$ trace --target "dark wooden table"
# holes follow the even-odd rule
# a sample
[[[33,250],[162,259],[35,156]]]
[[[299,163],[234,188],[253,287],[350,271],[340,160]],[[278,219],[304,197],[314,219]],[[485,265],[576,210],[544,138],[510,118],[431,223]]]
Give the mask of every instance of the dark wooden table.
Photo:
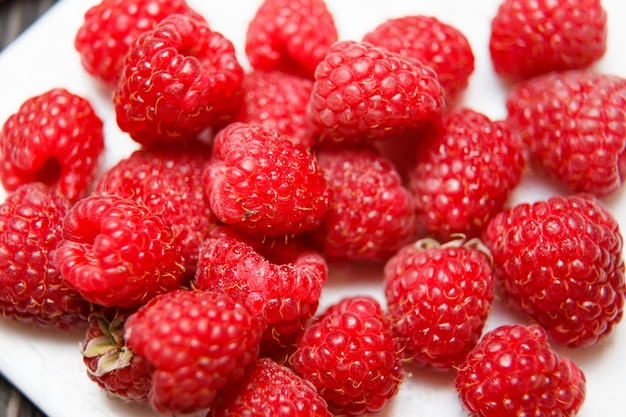
[[[57,0],[0,0],[0,52],[40,16],[48,10]],[[45,417],[45,415],[25,397],[8,381],[0,373],[0,417]]]

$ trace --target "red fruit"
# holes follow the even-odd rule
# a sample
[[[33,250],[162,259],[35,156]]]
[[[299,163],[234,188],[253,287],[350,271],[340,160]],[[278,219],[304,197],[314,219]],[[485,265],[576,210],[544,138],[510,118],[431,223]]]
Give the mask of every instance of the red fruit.
[[[388,259],[396,250],[413,239],[416,227],[413,199],[409,190],[403,185],[402,180],[392,163],[373,149],[365,146],[353,147],[344,146],[318,149],[317,155],[318,163],[332,192],[329,208],[318,228],[310,234],[317,247],[332,261],[380,261]]]
[[[62,222],[70,206],[68,199],[58,191],[39,183],[29,183],[21,186],[9,193],[5,200],[0,206],[0,316],[23,322],[34,323],[40,326],[65,330],[86,322],[92,307],[74,289],[67,285],[53,261],[55,248],[62,237]]]
[[[415,148],[416,160],[408,171],[409,188],[413,193],[420,224],[424,232],[443,240],[447,240],[457,232],[470,236],[478,236],[490,218],[500,211],[511,192],[519,183],[525,163],[521,148],[512,140],[511,136],[501,123],[491,121],[487,116],[469,109],[452,110],[444,116],[441,124],[431,129]]]
[[[184,0],[102,0],[97,4],[93,6],[85,13],[83,22],[77,32],[74,41],[74,46],[80,56],[83,68],[90,74],[108,86],[115,87],[122,72],[125,56],[135,38],[144,32],[152,29],[155,24],[171,14],[185,14],[202,19],[202,17],[190,8]]]
[[[23,102],[18,111],[7,119],[0,132],[0,178],[5,189],[11,191],[23,184],[33,182],[41,182],[56,188],[73,202],[84,196],[95,177],[99,164],[99,159],[104,149],[103,122],[94,111],[89,101],[62,88],[56,88],[30,98]]]
[[[312,78],[316,67],[324,57],[329,47],[338,40],[338,34],[333,17],[323,0],[264,0],[257,10],[247,29],[245,45],[245,53],[253,69],[261,70],[277,70],[296,74],[308,78]]]
[[[494,275],[488,253],[476,245],[477,241],[456,240],[441,244],[431,239],[425,239],[401,248],[384,266],[384,290],[389,314],[394,322],[394,331],[405,358],[414,359],[416,364],[429,366],[435,369],[449,370],[461,363],[479,339],[490,311],[494,294]]]
[[[322,132],[322,140],[360,142],[367,139],[380,139],[418,128],[438,118],[442,113],[445,107],[443,90],[438,80],[435,71],[419,62],[365,42],[358,42],[346,40],[334,44],[316,70],[310,105],[310,116]]]
[[[137,355],[127,346],[123,337],[123,327],[129,313],[116,309],[94,313],[90,316],[89,323],[81,348],[84,363],[87,369],[87,376],[108,394],[119,399],[141,403],[147,403],[151,384],[150,366],[142,356]]]
[[[149,395],[149,403],[156,410],[163,413],[191,413],[210,407],[221,390],[227,389],[245,375],[247,366],[256,361],[261,334],[260,322],[246,308],[227,295],[201,290],[176,290],[156,297],[128,318],[125,324],[125,338],[129,347],[147,360],[153,368],[152,377],[152,388]]]
[[[300,147],[296,147],[287,139],[278,135],[275,131],[256,124],[234,123],[219,132],[216,136],[213,149],[216,156],[204,176],[206,193],[212,210],[220,221],[236,228],[246,234],[258,237],[269,236],[288,236],[299,235],[318,226],[328,207],[329,198],[328,187],[318,167],[314,154]]]
[[[245,123],[257,123],[266,128],[275,130],[279,135],[283,136],[295,145],[310,149],[316,145],[317,137],[315,126],[308,116],[308,105],[313,85],[313,81],[307,78],[278,71],[266,71],[257,70],[247,73],[243,81],[241,91],[243,97],[233,120]]]
[[[502,283],[507,297],[515,307],[527,314],[544,327],[555,341],[574,347],[591,346],[610,333],[612,328],[622,319],[626,289],[623,255],[623,240],[617,221],[600,201],[590,196],[573,195],[568,197],[557,196],[533,203],[521,203],[500,213],[492,219],[484,231],[483,240],[492,253],[497,277]]]
[[[225,292],[239,302],[245,305],[251,313],[258,317],[264,328],[263,340],[276,341],[280,345],[285,345],[294,339],[304,328],[306,323],[316,312],[322,289],[326,281],[328,270],[325,260],[321,255],[298,240],[291,239],[287,242],[283,240],[263,242],[255,241],[225,226],[221,226],[211,232],[200,251],[200,260],[194,283],[196,288]]]
[[[368,296],[352,296],[343,299],[329,307],[307,327],[296,343],[297,347],[293,357],[293,368],[300,376],[314,384],[320,394],[327,402],[330,412],[342,415],[359,415],[378,411],[395,396],[403,379],[401,355],[392,333],[392,323],[376,300]]]
[[[133,200],[148,207],[153,213],[158,215],[171,227],[176,239],[176,243],[184,260],[185,271],[188,276],[193,276],[197,265],[199,248],[209,232],[218,222],[205,199],[202,175],[210,159],[210,148],[198,143],[179,144],[175,143],[148,149],[144,148],[135,151],[128,157],[121,160],[104,174],[96,184],[95,194],[112,194]]]
[[[304,380],[286,366],[278,364],[267,358],[260,358],[249,369],[244,377],[233,390],[224,393],[215,403],[206,417],[244,416],[249,417],[331,417],[325,401],[317,392],[314,386],[309,382]]]
[[[582,70],[547,74],[519,84],[509,92],[506,104],[508,111],[507,124],[512,133],[518,136],[528,149],[530,160],[557,182],[576,192],[591,193],[599,197],[615,193],[622,186],[626,173],[626,78]]]
[[[78,290],[85,299],[103,306],[136,307],[144,304],[155,295],[172,290],[177,287],[183,278],[184,268],[173,232],[163,219],[135,201],[112,195],[93,195],[79,201],[69,210],[63,223],[63,240],[59,242],[55,256],[55,261],[66,282]]]
[[[573,417],[582,407],[586,393],[586,378],[582,371],[569,358],[561,357],[548,345],[546,332],[538,325],[526,326],[517,324],[499,327],[487,333],[459,367],[455,379],[455,387],[465,407],[474,415],[478,417],[551,416]]]
[[[409,15],[401,17],[388,19],[363,36],[363,41],[385,48],[391,51],[417,60],[433,69],[437,73],[439,82],[444,90],[448,101],[454,100],[468,85],[470,77],[474,70],[474,55],[468,40],[462,32],[455,27],[430,16],[420,15]]]
[[[519,80],[554,71],[586,68],[598,60],[605,54],[607,46],[607,14],[600,0],[569,0],[563,1],[541,0],[503,0],[500,5],[492,21],[489,42],[490,55],[496,73],[505,78]]]
[[[243,69],[238,61],[233,44],[220,33],[212,31],[206,22],[186,15],[176,14],[165,18],[152,29],[140,35],[132,45],[125,59],[125,67],[114,95],[115,112],[119,127],[140,144],[186,141],[195,137],[204,130],[222,123],[231,117],[236,103],[234,97],[241,84],[244,74]]]

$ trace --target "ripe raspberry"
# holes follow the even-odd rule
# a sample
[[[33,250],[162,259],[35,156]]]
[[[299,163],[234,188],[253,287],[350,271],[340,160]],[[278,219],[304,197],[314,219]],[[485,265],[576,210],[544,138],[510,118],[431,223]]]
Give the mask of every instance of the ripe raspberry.
[[[200,143],[190,142],[183,145],[178,143],[168,144],[153,148],[143,148],[135,151],[128,157],[121,160],[107,171],[95,185],[95,194],[112,194],[131,199],[149,208],[153,213],[162,217],[172,230],[184,261],[186,275],[192,277],[197,265],[199,248],[209,232],[218,222],[205,199],[202,175],[210,160],[210,148]]]
[[[470,76],[474,70],[474,55],[468,40],[460,30],[453,26],[443,22],[434,17],[422,15],[410,15],[401,17],[388,19],[369,32],[363,37],[363,41],[385,48],[393,52],[415,59],[432,68],[437,73],[439,81],[445,92],[448,103],[452,101],[468,86]]]
[[[509,133],[500,122],[494,122],[481,113],[466,108],[449,111],[443,118],[441,124],[429,130],[416,147],[416,160],[408,172],[409,189],[413,192],[419,220],[424,232],[441,240],[448,240],[453,234],[460,233],[470,236],[478,236],[490,218],[500,211],[511,192],[519,183],[525,163],[521,147],[514,142]]]
[[[91,306],[72,288],[65,283],[53,260],[55,248],[62,236],[62,222],[70,205],[66,197],[58,191],[39,183],[29,183],[21,186],[8,194],[5,200],[0,206],[0,316],[23,322],[34,323],[39,326],[67,330],[87,321]]]
[[[501,281],[508,298],[515,307],[529,315],[545,328],[555,341],[574,347],[594,345],[600,338],[606,336],[622,318],[626,291],[623,255],[623,240],[617,221],[600,201],[590,196],[573,195],[568,197],[555,196],[543,201],[532,203],[521,203],[496,215],[489,223],[484,232],[483,241],[493,254],[496,275]]]
[[[313,90],[310,102],[310,116],[323,132],[320,140],[361,142],[366,139],[381,139],[420,127],[426,123],[437,119],[445,108],[444,93],[434,70],[410,58],[406,58],[366,42],[358,42],[346,40],[334,44],[316,70]]]
[[[327,402],[330,411],[336,414],[355,416],[379,411],[397,392],[403,378],[401,356],[399,349],[392,334],[392,323],[376,300],[368,296],[352,296],[343,299],[327,308],[315,321],[311,323],[297,341],[297,347],[293,359],[293,369],[301,376],[315,385],[319,393]]]
[[[550,416],[574,417],[583,404],[586,393],[586,379],[584,374],[570,358],[561,357],[548,345],[546,332],[538,325],[505,325],[487,333],[459,367],[455,379],[455,387],[465,407],[477,417]]]
[[[416,220],[413,200],[410,192],[403,184],[400,176],[390,161],[383,157],[374,149],[364,146],[320,148],[317,153],[319,167],[324,174],[331,191],[331,198],[329,208],[318,228],[311,232],[311,236],[316,245],[331,261],[379,261],[386,260],[399,248],[413,239],[416,228]]]
[[[201,249],[199,265],[194,282],[196,288],[225,292],[244,305],[259,318],[264,329],[264,339],[284,345],[293,340],[304,328],[306,323],[316,312],[322,289],[327,279],[328,269],[324,258],[299,240],[258,242],[238,233],[229,227],[223,226],[214,229],[209,235]]]
[[[621,186],[626,176],[626,78],[581,70],[543,75],[519,84],[510,92],[506,103],[508,111],[507,124],[512,133],[519,136],[527,147],[532,161],[544,172],[560,183],[574,191],[591,193],[599,197],[615,193]]]
[[[268,236],[291,236],[300,234],[317,227],[328,207],[329,197],[328,187],[313,154],[302,148],[296,147],[288,140],[271,130],[256,124],[234,123],[221,130],[216,136],[213,149],[216,156],[208,168],[204,176],[205,190],[208,196],[211,209],[219,220],[247,234],[259,237]]]
[[[198,290],[176,290],[155,297],[128,318],[125,324],[125,338],[129,347],[149,361],[153,368],[152,379],[152,388],[149,395],[149,403],[158,412],[189,413],[210,407],[220,391],[244,377],[246,367],[257,359],[261,330],[258,320],[243,307],[227,295]]]
[[[314,386],[294,373],[292,369],[266,358],[259,358],[250,368],[235,389],[225,392],[223,396],[219,397],[206,417],[244,416],[249,417],[332,417],[325,401],[317,392]]]
[[[295,145],[311,149],[317,144],[317,133],[314,125],[308,116],[308,106],[313,84],[311,79],[278,71],[265,71],[255,70],[246,74],[242,84],[241,93],[243,97],[233,120],[245,123],[258,123],[266,128],[275,130],[279,134],[287,138]]]
[[[103,122],[94,111],[89,101],[62,88],[56,88],[30,98],[23,102],[18,111],[7,119],[0,132],[0,175],[4,189],[11,191],[23,184],[33,182],[41,182],[59,189],[72,203],[84,196],[96,175],[100,157],[104,149]]]
[[[220,33],[212,31],[205,21],[179,14],[166,17],[151,30],[142,33],[134,42],[126,56],[124,70],[114,95],[116,118],[121,129],[126,132],[139,144],[148,145],[154,142],[181,142],[195,137],[203,130],[223,122],[231,116],[235,106],[234,96],[243,81],[244,72],[237,59],[233,44]]]
[[[489,48],[493,65],[496,73],[505,78],[513,80],[525,79],[553,71],[587,68],[605,54],[607,46],[607,14],[600,0],[569,0],[563,1],[541,0],[503,0],[500,5],[492,21],[489,42]]]
[[[429,366],[435,369],[449,370],[461,363],[479,339],[490,311],[494,294],[494,275],[488,254],[475,245],[477,241],[454,240],[442,244],[431,239],[424,239],[400,249],[384,266],[384,288],[389,314],[394,322],[394,331],[405,357],[413,360],[419,365]]]
[[[137,355],[127,347],[123,335],[123,327],[129,313],[116,309],[95,312],[90,316],[89,323],[81,348],[84,363],[87,369],[87,376],[112,397],[134,402],[147,403],[151,384],[150,366],[142,356]]]
[[[140,306],[156,295],[176,288],[182,280],[184,269],[173,232],[163,219],[151,213],[149,209],[135,201],[112,195],[92,195],[77,202],[68,212],[63,223],[63,239],[57,246],[55,261],[66,282],[78,290],[84,298],[99,305],[129,308]]]
[[[188,6],[185,0],[102,0],[97,4],[93,6],[85,13],[83,21],[75,36],[74,46],[80,56],[83,68],[90,74],[110,87],[115,87],[118,81],[123,68],[124,58],[135,38],[145,31],[152,29],[155,24],[171,14],[186,14],[202,19],[202,17]]]
[[[299,75],[308,78],[312,78],[316,67],[326,54],[330,46],[338,40],[338,34],[333,17],[323,0],[264,0],[249,23],[246,34],[245,53],[253,69],[262,70],[278,70]]]

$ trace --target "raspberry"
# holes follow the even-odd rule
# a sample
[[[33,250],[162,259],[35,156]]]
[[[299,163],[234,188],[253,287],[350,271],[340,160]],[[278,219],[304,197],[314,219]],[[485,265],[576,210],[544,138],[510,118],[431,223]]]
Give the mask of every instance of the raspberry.
[[[225,226],[214,228],[201,249],[199,265],[194,282],[196,288],[223,291],[246,306],[252,313],[258,317],[264,327],[264,340],[276,340],[279,345],[284,345],[293,340],[304,328],[306,323],[316,312],[323,286],[327,280],[328,268],[323,257],[300,241],[292,239],[287,242],[280,240],[261,243],[251,239]]]
[[[125,324],[125,338],[129,347],[149,361],[152,367],[152,387],[149,394],[149,404],[158,412],[191,413],[210,407],[220,391],[244,377],[246,367],[256,360],[259,348],[261,330],[258,320],[243,307],[227,295],[198,290],[175,290],[155,297],[128,318]]]
[[[487,333],[459,367],[454,381],[456,389],[465,407],[477,417],[536,416],[556,416],[573,417],[583,405],[586,393],[586,379],[584,374],[571,359],[560,356],[548,345],[546,332],[539,326],[514,324],[501,326]]]
[[[497,278],[502,282],[506,295],[513,305],[531,317],[544,327],[555,341],[574,347],[590,346],[609,333],[622,318],[626,288],[623,255],[623,240],[618,223],[602,202],[588,195],[573,195],[565,197],[555,196],[532,203],[521,203],[496,215],[488,224],[482,239],[493,255]]]
[[[437,73],[439,81],[446,94],[447,101],[451,102],[459,96],[461,92],[467,88],[470,77],[474,70],[474,55],[468,40],[459,29],[432,16],[418,15],[409,15],[401,17],[388,19],[363,36],[363,41],[385,48],[393,52],[415,59],[432,68]]]
[[[607,14],[600,0],[568,0],[564,1],[540,0],[503,0],[500,5],[492,21],[489,42],[490,55],[495,72],[506,79],[519,80],[554,71],[586,68],[598,60],[605,54],[607,46]]]
[[[186,15],[176,14],[165,18],[152,29],[141,34],[132,45],[126,57],[124,69],[114,95],[114,102],[117,121],[121,129],[126,132],[137,142],[143,145],[154,143],[185,141],[195,137],[204,130],[222,123],[231,117],[236,103],[235,96],[242,83],[244,72],[238,61],[233,44],[220,33],[212,31],[206,22]]]
[[[321,225],[310,234],[315,245],[332,261],[383,261],[390,257],[398,248],[412,240],[416,229],[416,219],[414,211],[414,204],[410,191],[403,185],[401,177],[390,161],[383,157],[375,149],[365,146],[339,146],[319,149],[317,153],[318,163],[331,190],[331,196],[329,208],[322,220]]]
[[[56,190],[39,183],[30,183],[20,186],[8,194],[5,200],[0,206],[0,316],[45,327],[67,330],[87,321],[91,306],[72,288],[66,284],[52,259],[57,244],[62,238],[62,223],[70,204],[66,197]]]
[[[147,403],[151,384],[150,367],[146,360],[127,347],[123,335],[123,327],[129,313],[116,309],[95,312],[89,317],[89,324],[81,348],[84,363],[87,369],[87,376],[111,396],[126,401],[131,401],[139,403]]]
[[[244,416],[251,417],[331,417],[326,403],[311,383],[301,378],[286,366],[278,364],[267,358],[260,358],[252,365],[236,388],[219,397],[207,416],[208,417]]]
[[[394,321],[394,331],[405,357],[420,365],[426,365],[434,369],[449,370],[461,363],[480,337],[491,308],[494,292],[494,275],[488,254],[475,245],[479,242],[459,239],[441,244],[433,239],[424,239],[400,249],[384,266],[384,290],[389,314]]]
[[[378,411],[395,396],[403,378],[401,356],[392,333],[392,323],[376,300],[369,296],[349,296],[330,306],[306,328],[296,342],[297,347],[293,357],[293,369],[301,376],[315,385],[319,393],[327,402],[330,411],[336,414],[355,416]]]
[[[500,122],[493,122],[483,114],[466,108],[449,111],[438,126],[431,128],[417,145],[415,150],[416,160],[408,171],[409,188],[414,196],[420,225],[425,233],[442,240],[447,240],[454,234],[461,233],[467,236],[478,236],[490,218],[501,210],[511,192],[520,181],[525,163],[521,147],[514,142],[509,133]]]
[[[303,148],[297,147],[274,131],[256,124],[234,123],[221,130],[216,136],[213,149],[216,156],[204,176],[205,190],[208,196],[211,209],[220,221],[252,236],[291,236],[301,234],[317,227],[328,207],[329,196],[328,187],[322,173],[320,172],[314,155]]]
[[[313,90],[310,102],[310,116],[322,132],[320,140],[360,142],[366,139],[378,140],[418,128],[438,118],[445,108],[444,93],[434,70],[419,62],[365,42],[359,42],[346,40],[334,43],[316,70]]]
[[[111,195],[92,195],[77,202],[68,212],[63,223],[63,238],[57,246],[55,261],[66,282],[78,290],[83,297],[92,302],[104,306],[117,306],[126,308],[139,307],[155,295],[175,289],[182,280],[184,270],[174,234],[162,218],[153,214],[144,206],[134,201]]]
[[[23,184],[33,182],[42,182],[59,189],[72,203],[84,196],[96,175],[100,157],[104,149],[103,122],[95,112],[88,100],[61,88],[56,88],[30,98],[23,102],[18,111],[7,118],[0,132],[0,178],[5,189],[11,191]]]
[[[583,70],[544,74],[519,84],[509,92],[506,104],[508,110],[507,123],[509,129],[526,145],[532,161],[542,172],[546,173],[556,182],[575,192],[586,192],[602,197],[615,193],[621,187],[626,176],[626,78]]]
[[[235,116],[234,121],[246,123],[258,123],[266,128],[275,130],[279,134],[287,138],[295,145],[311,149],[317,144],[317,133],[314,125],[308,116],[308,106],[313,84],[311,79],[278,71],[268,71],[254,70],[246,74],[242,84],[241,92],[243,98]]]
[[[248,25],[245,43],[245,53],[253,69],[262,70],[278,70],[299,75],[308,78],[312,78],[316,67],[326,54],[330,46],[339,39],[333,16],[327,8],[324,0],[264,0],[257,10],[253,18]]]
[[[123,198],[128,198],[146,206],[155,214],[159,215],[171,227],[183,257],[186,275],[193,277],[197,265],[199,248],[209,232],[218,222],[205,199],[202,175],[209,162],[211,150],[201,143],[190,142],[183,144],[174,143],[152,148],[143,148],[135,151],[128,157],[121,160],[107,171],[95,185],[95,194],[114,194]]]
[[[97,4],[93,6],[85,13],[83,22],[77,32],[74,41],[74,46],[80,56],[83,68],[90,74],[110,87],[115,87],[120,77],[123,67],[125,56],[135,38],[144,32],[153,28],[155,24],[171,14],[186,14],[202,19],[202,17],[188,6],[185,0],[102,0]]]

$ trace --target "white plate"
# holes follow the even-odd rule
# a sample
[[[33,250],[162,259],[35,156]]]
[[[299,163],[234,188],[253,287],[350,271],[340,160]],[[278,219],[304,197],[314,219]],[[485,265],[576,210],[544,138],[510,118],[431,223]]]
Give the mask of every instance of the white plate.
[[[138,147],[116,127],[109,96],[83,71],[73,45],[73,39],[85,12],[96,0],[62,0],[0,55],[0,124],[26,99],[54,87],[64,87],[89,99],[105,122],[107,152],[103,170]],[[50,417],[97,416],[141,417],[155,414],[147,408],[110,399],[86,375],[78,349],[82,334],[78,332],[62,333],[44,331],[0,319],[0,371],[42,409]],[[476,58],[476,67],[463,103],[496,119],[505,117],[505,90],[493,73],[488,54],[489,24],[499,4],[499,0],[443,0],[439,1],[371,0],[326,0],[334,16],[342,39],[359,39],[386,18],[412,14],[428,14],[457,27],[468,37]],[[579,417],[626,417],[626,359],[626,323],[618,325],[612,335],[593,348],[578,350],[557,347],[561,354],[571,357],[584,371],[588,379],[587,398]],[[467,415],[456,395],[452,385],[453,376],[422,369],[408,369],[409,373],[397,396],[378,416],[425,416],[462,417]],[[220,0],[188,0],[190,5],[206,17],[214,30],[220,31],[236,44],[242,62],[246,26],[259,4],[260,0],[238,0],[237,5]],[[355,267],[333,271],[322,297],[320,310],[347,294],[370,294],[382,301],[380,272]],[[595,66],[598,70],[626,76],[626,56],[623,45],[626,34],[626,3],[622,0],[603,0],[609,15],[609,53]],[[545,198],[557,191],[527,176],[512,197],[509,204]],[[497,302],[485,330],[524,319]],[[626,195],[623,189],[618,195],[606,200],[622,227],[626,231]],[[0,189],[0,199],[6,194]]]

